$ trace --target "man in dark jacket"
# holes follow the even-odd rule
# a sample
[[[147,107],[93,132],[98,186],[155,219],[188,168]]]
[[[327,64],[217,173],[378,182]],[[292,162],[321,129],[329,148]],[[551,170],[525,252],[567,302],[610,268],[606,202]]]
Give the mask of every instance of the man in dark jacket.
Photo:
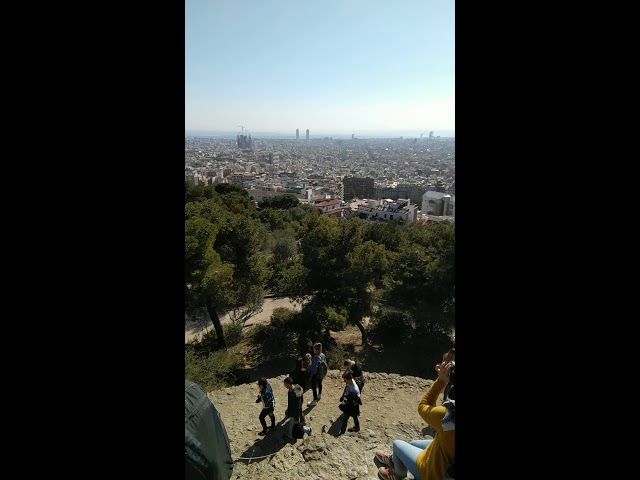
[[[294,385],[301,385],[304,394],[305,384],[305,371],[303,365],[303,357],[298,357],[296,361],[296,365],[293,370],[289,371],[289,376],[292,380]],[[300,421],[302,424],[306,424],[305,418],[303,413],[301,411],[300,417]],[[303,394],[299,396],[301,405],[304,405],[304,399]]]
[[[218,411],[198,385],[185,379],[185,480],[227,480],[232,476],[233,464],[228,437],[223,423]]]
[[[290,377],[284,378],[284,384],[288,391],[288,404],[285,414],[289,423],[288,428],[288,435],[283,433],[283,438],[288,441],[293,440],[293,425],[299,422],[302,415],[302,403],[301,399],[303,390],[300,385],[294,385],[293,381]],[[311,436],[311,428],[307,426],[303,426],[304,432]]]

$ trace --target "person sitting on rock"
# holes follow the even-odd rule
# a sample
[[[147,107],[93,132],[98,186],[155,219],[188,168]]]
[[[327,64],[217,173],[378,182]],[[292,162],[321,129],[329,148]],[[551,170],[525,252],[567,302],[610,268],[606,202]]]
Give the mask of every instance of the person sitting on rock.
[[[301,400],[302,394],[302,387],[299,385],[294,385],[293,380],[289,377],[284,378],[284,384],[288,391],[288,404],[285,416],[289,422],[288,429],[288,434],[283,434],[282,438],[288,441],[294,440],[293,435],[293,430],[294,424],[299,423],[302,413],[302,404]],[[310,427],[304,425],[303,428],[304,432],[311,436],[312,431]]]
[[[348,429],[349,432],[357,432],[360,430],[360,426],[358,418],[360,412],[359,408],[361,404],[359,388],[353,379],[353,375],[347,372],[343,374],[343,379],[345,384],[345,388],[341,397],[339,407],[342,412],[342,420],[341,429],[339,435],[343,435],[346,431],[349,417],[353,417],[354,421],[354,427]]]
[[[355,382],[358,387],[361,395],[363,388],[365,382],[362,371],[355,361],[352,360],[347,357],[344,361],[344,367],[346,367],[345,373],[351,373]]]
[[[275,405],[275,398],[271,386],[263,376],[258,382],[259,393],[257,398],[256,403],[263,402],[263,408],[259,416],[259,420],[262,426],[262,430],[257,434],[262,435],[266,435],[268,431],[276,428],[274,411]],[[265,417],[268,415],[271,421],[271,427],[268,429],[266,424]]]
[[[453,366],[452,362],[444,362],[436,366],[438,378],[427,391],[419,403],[418,411],[422,419],[437,430],[434,439],[415,440],[409,443],[398,439],[393,442],[393,454],[383,451],[375,451],[375,458],[386,466],[379,468],[378,477],[383,480],[396,480],[406,477],[408,469],[416,480],[442,480],[448,477],[455,477],[454,467],[455,453],[455,379],[451,371]],[[440,406],[436,406],[437,398],[451,379],[453,384],[449,393],[451,399]]]

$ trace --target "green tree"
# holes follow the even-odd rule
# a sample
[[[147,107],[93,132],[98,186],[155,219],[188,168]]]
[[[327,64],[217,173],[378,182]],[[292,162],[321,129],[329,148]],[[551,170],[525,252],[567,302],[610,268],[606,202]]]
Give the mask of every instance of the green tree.
[[[258,203],[258,207],[262,209],[290,209],[295,207],[299,205],[300,203],[299,199],[294,195],[292,194],[285,194],[269,197],[265,197],[262,201]]]
[[[294,236],[290,235],[280,236],[274,239],[272,250],[274,263],[283,263],[291,259],[296,256],[297,250],[297,243]]]
[[[217,312],[223,309],[230,309],[230,316],[236,323],[243,323],[261,309],[264,296],[264,288],[268,275],[266,260],[261,251],[264,229],[260,224],[245,213],[239,213],[233,208],[229,209],[230,199],[243,197],[249,202],[248,196],[243,196],[234,189],[226,189],[221,196],[216,192],[210,200],[206,198],[185,204],[185,311],[190,314],[196,314],[204,310],[208,313],[216,330],[216,336],[220,347],[226,346],[223,329]]]
[[[426,334],[436,331],[445,332],[455,325],[455,225],[444,222],[435,225],[413,224],[409,229],[408,234],[411,241],[407,248],[393,257],[388,272],[384,277],[385,297],[388,304],[393,305],[410,312],[415,320],[417,330]]]
[[[185,181],[185,204],[190,202],[213,198],[216,193],[213,187],[205,186],[201,184],[195,185],[189,181]]]
[[[386,249],[372,241],[363,242],[364,224],[355,218],[339,222],[334,219],[323,216],[308,219],[303,228],[300,248],[303,253],[303,265],[308,270],[306,291],[311,295],[313,301],[303,307],[315,305],[316,311],[322,311],[322,308],[331,307],[338,311],[346,307],[348,321],[357,326],[361,333],[363,345],[367,345],[367,334],[362,322],[362,317],[371,314],[374,297],[374,281],[381,279],[387,266]]]
[[[219,255],[214,251],[213,246],[217,231],[217,227],[203,218],[186,219],[185,226],[185,311],[189,314],[197,313],[204,308],[208,312],[214,326],[220,347],[226,347],[222,325],[216,311],[216,305],[226,303],[225,295],[233,282],[233,268],[229,265],[223,265]]]

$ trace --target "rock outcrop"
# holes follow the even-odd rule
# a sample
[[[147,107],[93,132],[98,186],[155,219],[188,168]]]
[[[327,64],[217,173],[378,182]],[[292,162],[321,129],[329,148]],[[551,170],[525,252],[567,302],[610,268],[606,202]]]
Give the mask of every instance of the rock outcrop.
[[[332,369],[324,380],[321,400],[313,407],[305,407],[313,398],[310,388],[304,395],[306,424],[312,428],[312,435],[290,443],[281,438],[287,427],[283,423],[287,402],[287,392],[283,382],[286,375],[268,379],[276,398],[275,416],[278,427],[263,437],[257,435],[261,428],[258,418],[263,405],[255,403],[258,391],[255,383],[231,387],[207,393],[220,412],[229,436],[234,464],[233,480],[298,480],[335,479],[354,480],[377,479],[378,468],[374,462],[374,452],[378,449],[390,450],[394,439],[408,440],[430,438],[431,429],[422,421],[417,411],[418,403],[433,381],[421,378],[382,373],[365,373],[366,383],[363,390],[359,433],[349,432],[338,437],[340,425],[339,399],[345,387],[340,372]],[[353,420],[349,418],[349,427],[353,426]]]

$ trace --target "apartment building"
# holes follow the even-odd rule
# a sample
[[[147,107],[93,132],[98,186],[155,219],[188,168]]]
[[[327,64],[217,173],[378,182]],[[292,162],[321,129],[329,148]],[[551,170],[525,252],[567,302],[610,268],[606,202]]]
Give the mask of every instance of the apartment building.
[[[422,198],[422,214],[436,216],[455,216],[455,195],[450,195],[446,193],[442,192],[427,191]]]
[[[402,220],[406,224],[410,224],[417,221],[417,205],[411,204],[409,199],[398,199],[396,202],[390,199],[380,200],[369,200],[366,205],[359,205],[357,211],[358,217],[362,219],[382,221]]]

